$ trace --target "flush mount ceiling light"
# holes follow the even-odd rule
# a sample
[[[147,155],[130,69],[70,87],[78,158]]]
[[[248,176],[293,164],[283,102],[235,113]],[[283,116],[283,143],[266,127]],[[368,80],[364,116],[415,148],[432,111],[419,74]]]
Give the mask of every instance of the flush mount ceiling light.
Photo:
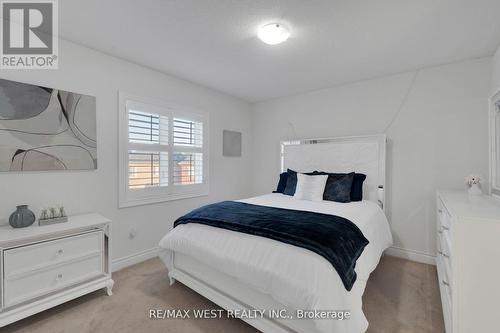
[[[279,44],[285,41],[290,37],[290,33],[286,26],[285,26],[280,23],[271,23],[263,26],[259,29],[258,34],[259,39],[265,43],[270,45],[274,45]]]

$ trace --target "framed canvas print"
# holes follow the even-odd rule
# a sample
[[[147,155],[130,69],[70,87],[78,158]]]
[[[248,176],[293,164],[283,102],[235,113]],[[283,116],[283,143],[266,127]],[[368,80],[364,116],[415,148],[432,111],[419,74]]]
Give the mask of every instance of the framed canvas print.
[[[241,157],[242,153],[242,133],[234,131],[227,130],[223,130],[223,156]]]
[[[57,170],[93,170],[97,168],[96,109],[96,98],[92,96],[51,88],[0,79],[0,172],[40,171]]]

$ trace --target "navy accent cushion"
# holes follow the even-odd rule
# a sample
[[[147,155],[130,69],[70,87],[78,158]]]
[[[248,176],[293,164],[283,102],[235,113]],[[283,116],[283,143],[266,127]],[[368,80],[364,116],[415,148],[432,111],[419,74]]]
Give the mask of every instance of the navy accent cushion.
[[[312,251],[328,260],[338,273],[345,287],[349,292],[357,278],[355,268],[357,260],[369,242],[358,227],[347,219],[337,216],[312,212],[262,206],[238,202],[225,201],[196,209],[174,221],[174,228],[182,224],[197,223],[210,226],[253,235],[268,238]]]
[[[347,174],[334,174],[328,175],[328,177],[323,196],[323,200],[339,202],[343,203],[347,203],[351,201],[351,193],[354,175],[354,172]]]
[[[364,174],[358,173],[354,173],[350,196],[351,201],[362,201],[363,193],[363,183],[366,179],[366,175]],[[317,171],[314,171],[313,175],[314,174],[323,175],[328,174],[329,176],[342,175],[347,175],[344,173],[329,173]]]
[[[366,178],[366,174],[356,173],[354,175],[352,188],[351,189],[351,201],[362,201],[363,197],[363,183]]]
[[[283,194],[291,196],[293,196],[295,193],[296,188],[297,184],[297,172],[293,170],[289,169],[287,169],[287,180],[285,188]]]
[[[280,176],[276,191],[272,192],[275,193],[283,193],[285,189],[287,182],[288,177],[288,173],[286,172],[284,172],[280,174]]]

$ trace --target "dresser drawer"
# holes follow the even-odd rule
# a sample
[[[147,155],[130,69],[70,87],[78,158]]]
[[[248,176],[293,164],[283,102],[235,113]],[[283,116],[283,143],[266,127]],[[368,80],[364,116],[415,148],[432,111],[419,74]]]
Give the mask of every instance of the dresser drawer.
[[[100,254],[89,255],[70,262],[57,264],[53,266],[49,266],[26,274],[10,277],[6,277],[4,283],[4,298],[5,306],[8,307],[53,292],[80,282],[104,275],[102,254]]]
[[[65,238],[43,242],[31,245],[9,249],[4,252],[4,269],[5,277],[14,276],[44,267],[71,260],[94,253],[94,254],[102,252],[104,235],[102,231],[96,231]]]
[[[439,255],[442,251],[442,244],[441,246],[442,242],[442,231],[438,231],[436,238],[437,240],[437,251]]]
[[[445,231],[439,234],[439,243],[438,247],[441,249],[438,252],[438,257],[440,257],[442,262],[444,272],[446,281],[451,284],[453,278],[452,273],[452,258],[451,243],[448,232]]]
[[[446,333],[451,333],[452,331],[452,311],[451,292],[449,289],[450,287],[444,284],[443,281],[440,281],[440,287],[442,290],[442,297],[443,317],[445,324]]]
[[[437,206],[437,214],[438,226],[438,230],[449,230],[451,226],[451,216],[442,202],[438,197]]]
[[[440,292],[441,300],[443,311],[443,318],[445,323],[446,333],[450,333],[452,328],[452,300],[451,296],[452,296],[451,284],[448,282],[448,278],[446,275],[445,265],[443,261],[443,256],[439,254],[436,258],[436,262],[438,277],[438,283]]]

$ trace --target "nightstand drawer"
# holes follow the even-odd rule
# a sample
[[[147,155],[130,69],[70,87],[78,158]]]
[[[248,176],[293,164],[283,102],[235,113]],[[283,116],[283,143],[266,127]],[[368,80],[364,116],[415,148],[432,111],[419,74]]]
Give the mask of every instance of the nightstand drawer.
[[[26,274],[13,276],[9,278],[5,278],[4,284],[5,288],[4,301],[6,307],[12,306],[31,299],[59,290],[77,283],[104,275],[102,254],[98,254],[90,255],[71,262],[59,264],[40,269]]]
[[[44,267],[71,260],[94,253],[100,253],[102,250],[103,238],[104,236],[102,231],[96,231],[60,239],[38,243],[36,244],[9,249],[4,252],[4,269],[5,277],[21,274]]]

